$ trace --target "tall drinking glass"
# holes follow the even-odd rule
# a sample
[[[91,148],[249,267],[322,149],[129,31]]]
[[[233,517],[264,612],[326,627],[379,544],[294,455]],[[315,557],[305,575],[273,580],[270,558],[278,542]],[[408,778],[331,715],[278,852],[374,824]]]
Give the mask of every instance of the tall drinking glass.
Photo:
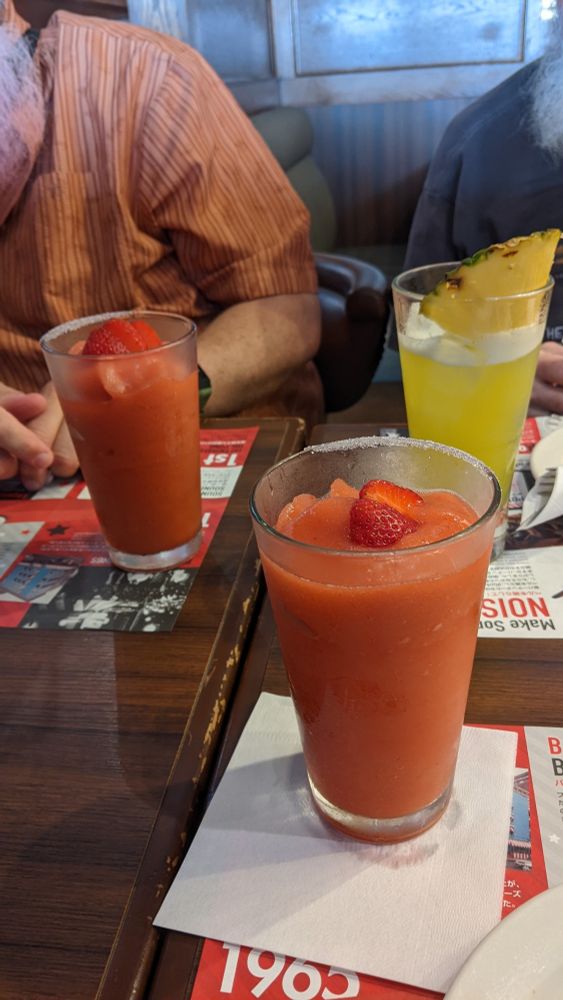
[[[395,841],[414,836],[433,824],[444,811],[450,796],[473,661],[481,605],[500,494],[496,478],[483,464],[461,452],[428,442],[374,437],[313,447],[275,466],[260,479],[251,497],[251,512],[300,730],[311,791],[321,815],[344,832],[371,841]],[[356,488],[372,478],[384,478],[416,490],[450,489],[469,502],[475,512],[476,522],[451,538],[415,548],[342,551],[317,547],[282,535],[274,528],[281,509],[299,493],[325,495],[336,478],[344,478]]]
[[[199,548],[201,523],[198,379],[196,352],[196,329],[193,323],[181,316],[150,311],[92,316],[56,327],[42,337],[41,345],[113,563],[126,570],[153,570],[169,568],[191,557]],[[110,318],[140,318],[152,326],[163,342],[161,346],[138,353],[92,356],[72,352],[73,347]]]
[[[425,438],[466,450],[492,468],[499,480],[502,492],[502,504],[494,541],[493,558],[504,550],[507,507],[519,442],[528,406],[541,342],[543,338],[553,283],[552,277],[545,286],[534,291],[507,296],[487,297],[466,303],[474,315],[474,328],[468,337],[444,330],[419,313],[422,299],[458,262],[428,265],[408,271],[395,278],[392,284],[409,433],[414,437]]]

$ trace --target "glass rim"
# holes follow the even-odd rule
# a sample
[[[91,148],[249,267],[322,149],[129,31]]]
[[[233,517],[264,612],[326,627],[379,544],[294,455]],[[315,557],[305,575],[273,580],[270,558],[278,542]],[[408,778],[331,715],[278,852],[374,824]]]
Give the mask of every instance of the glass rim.
[[[400,557],[434,551],[468,536],[476,531],[494,516],[500,508],[501,490],[497,477],[488,466],[465,451],[424,439],[397,437],[384,437],[375,435],[348,439],[309,446],[279,462],[261,475],[252,488],[249,503],[251,516],[269,535],[280,541],[293,547],[295,551],[302,551],[340,557],[365,558]],[[272,471],[298,460],[306,453],[344,451],[357,446],[362,447],[422,447],[428,450],[441,452],[461,459],[483,473],[493,487],[493,495],[487,510],[474,522],[455,534],[433,542],[400,549],[392,548],[345,550],[322,547],[287,536],[268,523],[257,510],[255,499],[258,488]]]
[[[444,270],[444,276],[450,271],[461,265],[464,261],[457,261],[441,262],[423,265],[403,271],[392,279],[391,288],[413,302],[419,302],[429,293],[417,292],[402,287],[400,283],[401,279],[437,268]],[[506,295],[492,295],[463,299],[467,302],[477,301],[494,302],[512,301],[530,298],[546,292],[552,289],[554,285],[554,278],[550,273],[546,284],[530,291],[514,293]]]
[[[99,361],[110,359],[114,362],[132,357],[138,354],[155,354],[169,349],[197,335],[197,325],[193,320],[183,315],[162,310],[137,308],[133,309],[109,312],[82,317],[59,324],[44,333],[39,340],[40,347],[47,354],[58,357],[73,359]],[[67,351],[58,350],[49,342],[56,336],[69,332],[78,332],[83,326],[97,323],[101,324],[109,319],[138,318],[155,316],[178,320],[186,324],[189,328],[177,340],[164,342],[157,347],[148,348],[143,351],[133,352],[128,352],[124,354],[71,354]]]

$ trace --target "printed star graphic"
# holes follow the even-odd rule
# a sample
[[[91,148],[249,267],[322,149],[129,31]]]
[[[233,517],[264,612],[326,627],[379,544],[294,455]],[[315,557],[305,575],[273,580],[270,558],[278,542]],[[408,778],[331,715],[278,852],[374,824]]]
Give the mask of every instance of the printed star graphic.
[[[549,837],[550,842],[557,844],[559,843],[561,838],[557,834],[553,833]]]
[[[67,532],[69,526],[65,526],[58,524],[53,527],[48,529],[48,532],[51,536],[62,535]]]

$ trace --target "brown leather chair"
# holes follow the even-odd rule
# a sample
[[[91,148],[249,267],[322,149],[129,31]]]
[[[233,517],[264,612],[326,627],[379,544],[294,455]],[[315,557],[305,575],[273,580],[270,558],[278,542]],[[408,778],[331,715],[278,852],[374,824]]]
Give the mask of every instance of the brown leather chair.
[[[320,349],[315,359],[323,385],[326,411],[330,412],[347,408],[362,397],[370,384],[383,352],[384,340],[389,311],[389,292],[387,280],[381,271],[374,266],[344,255],[324,254],[315,254],[322,314],[322,333]]]
[[[332,253],[336,243],[336,221],[333,200],[326,180],[312,157],[313,133],[310,121],[304,109],[280,107],[251,115],[252,122],[286,173],[293,186],[309,210],[311,217],[311,240],[316,260],[322,316],[322,337],[320,351],[314,360],[323,384],[325,409],[330,412],[346,408],[361,398],[370,384],[382,355],[390,305],[390,290],[388,280],[378,267],[342,252]]]

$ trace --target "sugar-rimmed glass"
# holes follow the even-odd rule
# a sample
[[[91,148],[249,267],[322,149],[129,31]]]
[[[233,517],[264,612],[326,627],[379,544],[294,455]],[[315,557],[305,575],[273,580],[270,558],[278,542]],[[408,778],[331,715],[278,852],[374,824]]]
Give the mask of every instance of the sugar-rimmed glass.
[[[501,491],[493,473],[474,458],[455,449],[410,439],[373,437],[312,447],[270,469],[255,486],[250,507],[298,721],[312,795],[321,814],[339,829],[365,840],[394,841],[414,836],[437,821],[449,802],[474,655],[482,599]],[[448,489],[462,496],[475,509],[476,522],[453,537],[417,548],[342,551],[320,548],[284,536],[274,528],[281,509],[299,493],[326,494],[337,477],[357,487],[374,478],[384,478],[416,490]]]
[[[198,549],[201,538],[199,411],[195,324],[182,316],[154,311],[138,310],[86,317],[56,327],[41,337],[41,345],[113,563],[126,570],[154,570],[170,568],[190,558]],[[90,332],[112,318],[135,318],[148,322],[162,339],[162,346],[137,353],[95,356],[72,352],[73,347],[87,338]]]
[[[392,285],[409,432],[413,437],[430,439],[468,451],[493,469],[501,484],[502,500],[493,547],[493,559],[502,554],[505,544],[509,495],[519,443],[532,389],[540,345],[543,339],[553,284],[551,276],[544,287],[528,292],[502,296],[485,296],[463,304],[471,311],[474,326],[469,337],[443,330],[420,314],[421,301],[446,274],[459,266],[459,262],[445,262],[411,269],[397,276]]]

